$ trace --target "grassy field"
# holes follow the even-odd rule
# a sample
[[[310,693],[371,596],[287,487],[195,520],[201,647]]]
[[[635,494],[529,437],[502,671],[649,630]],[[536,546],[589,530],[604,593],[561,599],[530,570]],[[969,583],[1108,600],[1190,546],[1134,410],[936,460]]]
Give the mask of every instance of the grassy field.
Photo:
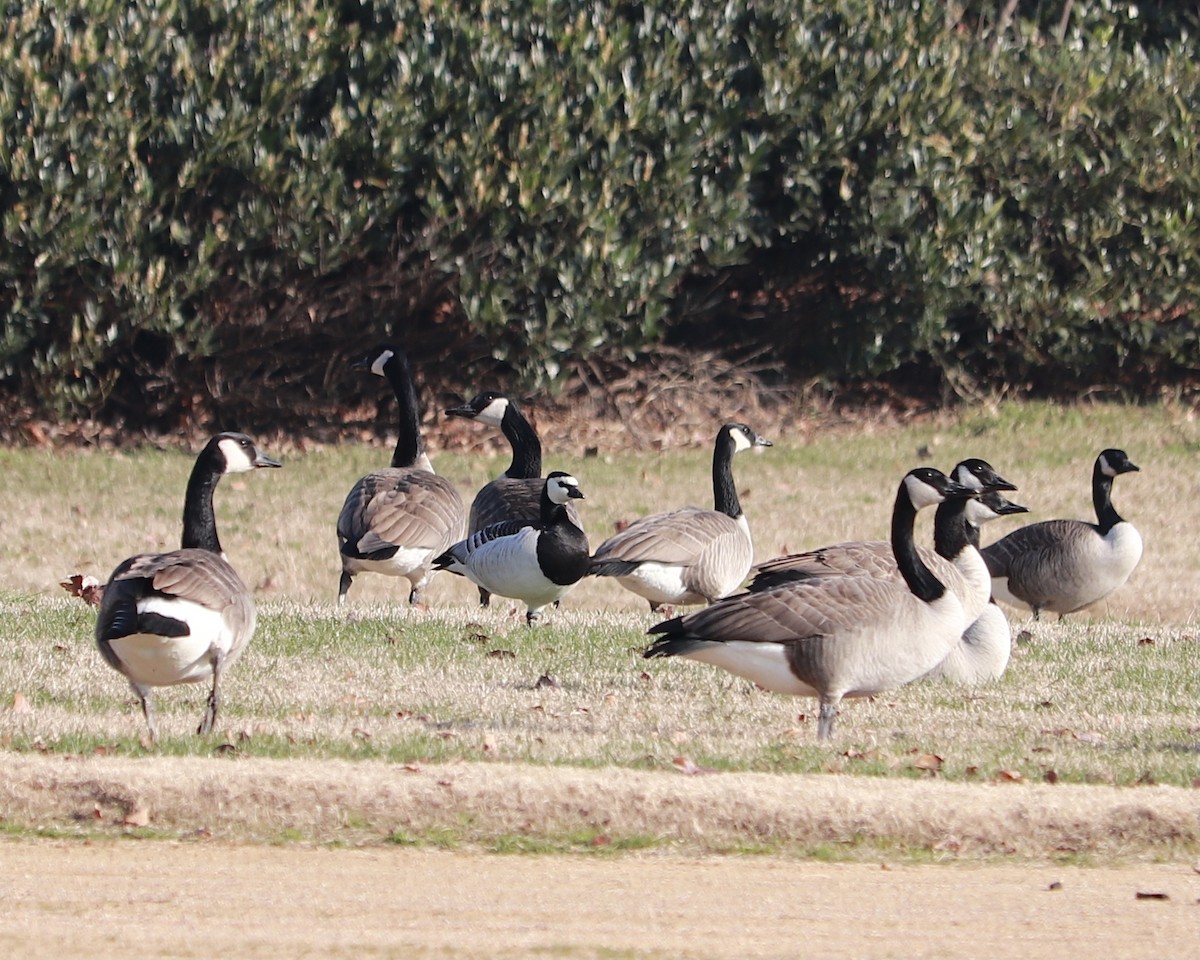
[[[101,578],[129,553],[175,547],[190,453],[0,450],[0,746],[10,785],[0,796],[0,818],[10,831],[84,832],[112,825],[174,835],[201,812],[164,813],[180,800],[165,782],[285,778],[259,798],[268,807],[302,783],[341,787],[369,771],[394,794],[396,770],[462,783],[462,799],[430,817],[370,800],[370,786],[342,800],[345,817],[247,815],[244,836],[262,838],[364,836],[419,843],[483,843],[491,849],[653,845],[689,832],[678,825],[715,809],[711,791],[775,791],[876,790],[877,819],[764,828],[775,800],[735,812],[692,840],[712,849],[852,849],[861,844],[930,851],[952,834],[974,850],[1029,852],[994,821],[998,787],[1017,822],[1034,823],[1029,808],[1084,803],[1032,846],[1062,844],[1063,833],[1084,838],[1059,852],[1194,851],[1200,834],[1200,642],[1195,621],[1200,561],[1191,539],[1199,526],[1195,456],[1200,430],[1188,411],[1171,407],[1005,405],[997,410],[904,425],[869,423],[818,430],[800,422],[771,449],[737,459],[734,469],[760,558],[849,538],[884,537],[899,476],[922,461],[947,469],[964,456],[982,456],[1017,485],[1034,518],[1091,516],[1089,480],[1094,455],[1105,446],[1123,447],[1142,470],[1115,483],[1115,505],[1145,537],[1146,553],[1130,583],[1094,610],[1059,621],[1012,617],[1019,641],[1004,679],[972,689],[922,682],[867,702],[846,703],[832,745],[817,745],[813,701],[777,697],[703,664],[641,659],[655,614],[611,582],[585,581],[536,629],[526,628],[515,603],[479,610],[470,585],[444,574],[434,579],[426,609],[408,609],[396,581],[363,575],[355,584],[344,616],[333,607],[339,569],[332,525],[345,492],[358,476],[388,459],[381,446],[269,449],[286,469],[224,481],[216,497],[224,548],[259,597],[259,628],[250,650],[227,677],[223,713],[213,738],[194,736],[206,691],[199,686],[159,692],[160,742],[150,746],[134,698],[122,678],[102,662],[92,642],[93,610],[62,592],[58,579],[77,572]],[[711,498],[708,448],[659,453],[607,450],[589,458],[548,437],[546,469],[569,468],[583,483],[585,520],[594,546],[623,518]],[[562,780],[557,805],[611,791],[612,812],[549,816],[546,798],[489,819],[498,794],[542,795],[526,781],[531,774]],[[506,465],[503,453],[493,458],[438,455],[435,463],[465,497]],[[1157,829],[1115,831],[1106,817],[1133,802],[1147,805]],[[677,821],[620,819],[659,792],[680,809]],[[154,824],[139,823],[137,790],[154,797]],[[959,810],[958,832],[928,826]],[[994,523],[985,541],[1031,518]],[[196,785],[193,806],[218,802]],[[1084,797],[1098,798],[1106,814],[1090,815]],[[141,785],[123,794],[106,777]]]

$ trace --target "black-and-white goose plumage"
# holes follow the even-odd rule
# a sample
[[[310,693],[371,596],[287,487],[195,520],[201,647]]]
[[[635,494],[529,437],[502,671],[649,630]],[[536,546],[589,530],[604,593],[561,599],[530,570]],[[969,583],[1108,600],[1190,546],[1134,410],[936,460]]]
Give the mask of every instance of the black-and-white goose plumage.
[[[1099,453],[1093,467],[1092,492],[1097,523],[1067,519],[1041,521],[1020,528],[982,550],[991,575],[994,595],[1001,602],[1031,610],[1037,619],[1044,610],[1064,615],[1096,603],[1124,584],[1141,559],[1143,544],[1139,531],[1117,513],[1110,497],[1115,476],[1139,470],[1122,450],[1109,448]]]
[[[773,589],[735,594],[689,615],[655,625],[649,633],[661,635],[645,653],[646,658],[680,656],[712,664],[778,693],[818,697],[820,704],[818,736],[826,740],[832,733],[837,710],[842,698],[872,695],[918,679],[936,666],[959,640],[968,621],[961,602],[922,560],[912,538],[917,510],[953,498],[978,496],[978,492],[953,481],[934,468],[922,467],[909,472],[900,483],[893,508],[891,543],[903,582],[864,576],[819,577],[784,583]]]
[[[397,400],[399,434],[390,467],[372,472],[358,480],[347,495],[336,524],[342,568],[337,599],[341,606],[355,576],[364,571],[405,578],[410,582],[409,603],[418,603],[431,574],[433,559],[463,535],[465,509],[459,493],[450,481],[434,473],[421,436],[417,396],[406,355],[397,346],[381,345],[353,365],[358,369],[367,369],[391,382]]]
[[[485,484],[477,493],[471,505],[468,520],[468,533],[474,533],[498,522],[514,520],[531,526],[539,522],[544,481],[542,474],[542,446],[536,431],[512,399],[494,391],[485,391],[478,394],[466,404],[444,410],[447,415],[468,419],[500,429],[511,446],[512,458],[510,465],[501,476]],[[584,525],[573,502],[566,505],[570,520],[582,530]],[[480,605],[488,606],[491,595],[485,588],[479,587]]]
[[[577,479],[563,471],[553,471],[543,481],[538,523],[531,525],[515,520],[501,521],[476,532],[452,546],[435,560],[435,566],[464,576],[491,593],[523,601],[527,604],[526,620],[529,624],[539,619],[543,608],[557,601],[586,574],[589,561],[586,535],[568,516],[566,506],[570,500],[584,497]]]
[[[238,659],[255,630],[256,610],[252,595],[224,556],[218,539],[213,502],[214,489],[222,475],[281,465],[261,452],[249,437],[237,432],[214,435],[198,456],[187,486],[183,517],[182,549],[172,552],[131,556],[116,567],[105,586],[95,630],[96,641],[104,659],[127,678],[140,700],[151,738],[158,738],[152,692],[154,687],[211,680],[211,692],[197,733],[210,733],[218,715],[221,675]]]
[[[589,572],[594,575],[615,577],[622,586],[647,600],[652,611],[663,605],[678,605],[711,602],[734,591],[744,582],[753,561],[753,542],[732,475],[732,459],[736,452],[773,444],[742,423],[727,423],[720,428],[715,441],[712,465],[714,509],[704,509],[692,506],[640,518],[602,543],[595,552]]]

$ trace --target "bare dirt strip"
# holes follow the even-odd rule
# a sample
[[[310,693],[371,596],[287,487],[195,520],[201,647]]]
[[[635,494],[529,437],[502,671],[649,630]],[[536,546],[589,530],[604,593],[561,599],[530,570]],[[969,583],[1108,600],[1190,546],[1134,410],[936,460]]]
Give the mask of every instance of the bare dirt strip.
[[[983,866],[839,864],[739,856],[702,858],[638,854],[607,858],[588,856],[507,856],[395,848],[359,850],[142,841],[0,843],[0,955],[15,958],[241,957],[636,958],[796,957],[1058,959],[1086,949],[1091,956],[1128,959],[1194,957],[1200,940],[1200,879],[1189,866],[1140,864],[1116,868],[999,865]]]
[[[0,957],[465,957],[702,958],[711,957],[1012,958],[1063,957],[1083,946],[1105,958],[1195,957],[1200,938],[1200,789],[1032,784],[970,784],[825,775],[713,774],[463,763],[419,765],[259,759],[0,754],[0,896]],[[481,852],[508,836],[552,847],[574,835],[592,852],[507,855]],[[652,848],[617,853],[624,840],[653,838]],[[803,853],[821,849],[857,862],[823,862]],[[436,849],[439,835],[454,849]]]

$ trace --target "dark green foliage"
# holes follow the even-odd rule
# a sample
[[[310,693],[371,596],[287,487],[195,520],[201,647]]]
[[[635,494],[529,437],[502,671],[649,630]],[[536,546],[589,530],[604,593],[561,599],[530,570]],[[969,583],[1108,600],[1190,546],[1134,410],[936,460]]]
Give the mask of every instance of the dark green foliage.
[[[385,334],[403,339],[431,378],[470,393],[473,375],[544,385],[597,348],[635,353],[670,338],[770,351],[781,368],[840,383],[910,372],[962,392],[1003,383],[1045,389],[1107,381],[1136,393],[1193,375],[1200,249],[1194,206],[1200,182],[1194,147],[1200,76],[1188,32],[1197,17],[1157,3],[1042,4],[950,4],[847,0],[664,4],[521,0],[475,3],[258,2],[161,0],[133,5],[85,0],[13,6],[0,39],[1,385],[36,413],[89,413],[165,427],[192,420],[250,427],[306,422],[361,394],[362,383],[341,379],[338,355]]]

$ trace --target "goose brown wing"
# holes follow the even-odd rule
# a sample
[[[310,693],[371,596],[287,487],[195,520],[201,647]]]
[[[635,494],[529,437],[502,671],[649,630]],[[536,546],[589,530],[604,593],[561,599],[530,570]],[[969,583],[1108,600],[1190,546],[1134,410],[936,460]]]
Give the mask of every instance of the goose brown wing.
[[[367,556],[379,552],[394,552],[397,547],[426,548],[440,552],[458,539],[462,532],[465,510],[460,496],[452,484],[441,476],[425,471],[390,468],[369,474],[358,481],[348,494],[338,519],[337,528],[343,552],[352,556]]]
[[[500,477],[481,488],[471,506],[468,528],[472,534],[496,523],[514,520],[522,525],[533,526],[540,524],[540,510],[541,494],[546,481],[542,478],[516,478]],[[567,515],[571,522],[582,529],[581,519],[574,503],[569,501],[566,505]]]
[[[639,519],[600,545],[594,556],[595,561],[615,560],[629,563],[654,562],[665,564],[687,564],[695,562],[718,540],[735,537],[742,542],[745,538],[737,524],[731,517],[717,511],[688,507]]]
[[[749,587],[751,591],[769,590],[788,582],[835,576],[864,576],[901,582],[902,578],[890,543],[886,541],[858,541],[833,545],[811,551],[786,555],[766,561],[756,567],[755,576]],[[931,568],[941,581],[955,588],[961,581],[961,574],[954,564],[932,550],[922,547],[919,551],[922,561]]]
[[[96,627],[96,635],[101,651],[110,664],[120,669],[107,642],[139,632],[187,635],[187,625],[155,614],[144,615],[138,611],[137,602],[154,595],[191,602],[216,612],[224,618],[236,642],[229,656],[235,656],[254,631],[256,612],[252,596],[235,570],[219,554],[199,549],[184,549],[163,554],[143,554],[127,559],[113,573],[105,589]]]
[[[1049,557],[1062,550],[1064,543],[1096,531],[1093,525],[1077,520],[1061,519],[1037,522],[1020,528],[981,550],[990,574],[994,577],[1008,577],[1010,581],[1029,576],[1031,572],[1046,562]]]
[[[538,524],[540,517],[540,498],[545,481],[540,478],[517,479],[502,477],[490,482],[480,489],[471,505],[469,530],[473,533],[498,522],[509,520],[523,521],[527,525]]]
[[[891,582],[864,577],[830,577],[816,581],[795,583],[773,590],[733,595],[681,619],[678,635],[708,640],[792,643],[843,633],[857,624],[890,617],[897,603],[905,603],[906,588]]]

